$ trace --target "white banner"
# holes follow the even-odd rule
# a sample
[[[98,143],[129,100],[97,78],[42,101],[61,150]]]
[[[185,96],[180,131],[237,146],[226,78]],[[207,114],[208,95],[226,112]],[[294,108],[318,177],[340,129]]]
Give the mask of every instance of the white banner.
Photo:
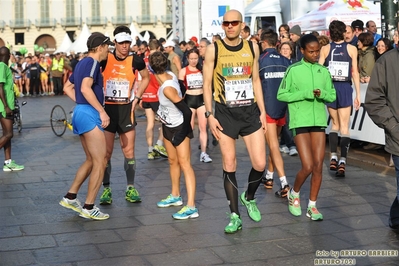
[[[349,125],[350,133],[350,138],[352,139],[364,141],[378,144],[385,145],[385,135],[383,129],[382,129],[375,125],[368,115],[364,107],[365,96],[367,89],[368,84],[362,84],[362,82],[360,86],[361,98],[361,106],[357,112],[352,107],[352,111],[350,119],[350,127]],[[327,135],[331,128],[331,123],[329,120],[329,125],[326,130]],[[353,89],[353,98],[355,98],[355,89]]]
[[[211,40],[213,35],[219,34],[223,38],[225,34],[222,28],[222,24],[223,16],[227,11],[234,9],[240,11],[244,20],[244,13],[245,7],[244,0],[201,0],[201,7],[202,15],[201,13],[202,25],[202,37],[205,37]]]

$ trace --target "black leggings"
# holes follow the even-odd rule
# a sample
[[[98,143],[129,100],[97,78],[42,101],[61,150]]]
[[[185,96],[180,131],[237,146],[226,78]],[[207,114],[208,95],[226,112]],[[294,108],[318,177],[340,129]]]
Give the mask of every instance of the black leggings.
[[[39,77],[31,77],[30,80],[30,88],[29,92],[31,95],[36,94],[38,95],[39,94],[40,84],[41,84],[40,79]]]

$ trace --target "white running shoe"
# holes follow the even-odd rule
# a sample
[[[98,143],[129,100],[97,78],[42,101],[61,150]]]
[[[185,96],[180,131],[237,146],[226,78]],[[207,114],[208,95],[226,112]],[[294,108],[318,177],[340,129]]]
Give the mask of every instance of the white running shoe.
[[[82,208],[82,210],[79,216],[87,219],[100,220],[105,220],[109,218],[110,217],[109,214],[103,213],[102,213],[98,207],[94,206],[92,210],[88,210],[84,208]]]
[[[280,152],[282,152],[286,154],[289,154],[290,151],[289,148],[285,145],[281,146],[280,147]]]
[[[298,155],[298,151],[297,150],[295,147],[291,147],[289,150],[289,154],[290,156],[294,156]]]
[[[203,162],[208,163],[212,162],[212,160],[209,156],[208,154],[203,152],[202,154],[201,152],[200,158],[200,162]]]

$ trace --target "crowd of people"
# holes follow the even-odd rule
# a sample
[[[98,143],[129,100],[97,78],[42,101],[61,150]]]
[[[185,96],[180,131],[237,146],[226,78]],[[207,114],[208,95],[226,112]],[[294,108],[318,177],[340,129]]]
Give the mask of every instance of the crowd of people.
[[[22,95],[29,96],[67,94],[76,104],[73,119],[74,133],[79,134],[86,157],[66,195],[60,200],[60,205],[78,212],[81,217],[97,220],[109,219],[109,215],[101,211],[94,203],[102,183],[104,189],[100,197],[100,205],[112,204],[111,178],[111,163],[115,134],[119,134],[119,141],[123,154],[127,183],[125,199],[133,203],[141,202],[141,197],[135,186],[136,166],[135,151],[136,128],[135,109],[144,108],[147,120],[146,137],[148,148],[147,160],[163,157],[168,158],[170,167],[171,193],[157,203],[157,207],[184,206],[180,191],[180,176],[184,175],[187,192],[187,204],[171,216],[176,219],[199,218],[199,211],[195,204],[196,184],[195,173],[191,165],[191,140],[194,136],[195,122],[198,126],[200,162],[212,163],[211,157],[207,152],[209,138],[213,139],[212,143],[221,147],[224,189],[230,210],[230,219],[224,233],[234,233],[243,228],[238,205],[239,201],[245,206],[249,217],[256,222],[261,221],[261,214],[257,206],[255,194],[261,183],[267,189],[274,189],[274,170],[280,179],[275,196],[288,199],[288,211],[296,217],[302,214],[300,195],[302,185],[311,175],[309,199],[305,215],[315,221],[323,220],[323,216],[315,206],[322,181],[322,171],[325,152],[327,119],[329,114],[332,125],[329,135],[330,169],[338,177],[344,177],[350,144],[349,123],[351,108],[360,108],[360,83],[376,82],[380,77],[374,72],[387,70],[381,64],[383,55],[393,48],[398,48],[399,37],[396,31],[392,41],[379,35],[374,21],[367,21],[365,31],[363,21],[357,20],[348,25],[336,20],[330,23],[328,36],[313,32],[304,34],[299,26],[282,25],[275,31],[269,28],[262,28],[253,36],[243,21],[242,14],[232,9],[223,16],[222,27],[226,37],[215,35],[210,42],[206,37],[199,40],[194,36],[188,41],[153,39],[148,42],[136,38],[134,46],[130,28],[120,25],[113,31],[114,41],[98,32],[92,34],[87,41],[88,53],[66,56],[58,53],[53,56],[39,54],[23,58],[11,54],[7,48],[0,48],[0,57],[5,64],[10,60],[15,82]],[[6,96],[10,75],[0,62],[0,89],[3,135],[0,142],[5,151],[7,163],[16,163],[10,158],[11,138],[6,122],[12,110]],[[248,152],[251,164],[245,191],[239,193],[237,176],[236,141],[240,136],[243,140]],[[301,166],[291,186],[286,176],[281,152],[294,156],[299,155]],[[81,204],[77,197],[78,190],[90,174],[90,179],[85,203]],[[374,84],[375,93],[369,96],[369,109],[375,108],[379,86]],[[381,126],[397,126],[383,120]],[[154,130],[159,132],[154,146]],[[157,131],[156,120],[160,120],[162,124]],[[20,170],[24,167],[16,165],[13,170]],[[266,157],[266,144],[271,153]],[[356,89],[354,98],[352,86]],[[395,165],[399,159],[394,157]]]

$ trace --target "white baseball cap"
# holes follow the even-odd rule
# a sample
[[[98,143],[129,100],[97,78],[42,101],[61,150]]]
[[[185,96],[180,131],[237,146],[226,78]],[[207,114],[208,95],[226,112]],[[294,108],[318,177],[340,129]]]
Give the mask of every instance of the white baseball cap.
[[[116,33],[115,38],[116,42],[120,43],[125,42],[132,42],[132,38],[131,35],[125,32],[121,32],[117,34]]]
[[[163,46],[164,48],[169,47],[175,47],[175,42],[171,41],[166,41],[166,42]]]

